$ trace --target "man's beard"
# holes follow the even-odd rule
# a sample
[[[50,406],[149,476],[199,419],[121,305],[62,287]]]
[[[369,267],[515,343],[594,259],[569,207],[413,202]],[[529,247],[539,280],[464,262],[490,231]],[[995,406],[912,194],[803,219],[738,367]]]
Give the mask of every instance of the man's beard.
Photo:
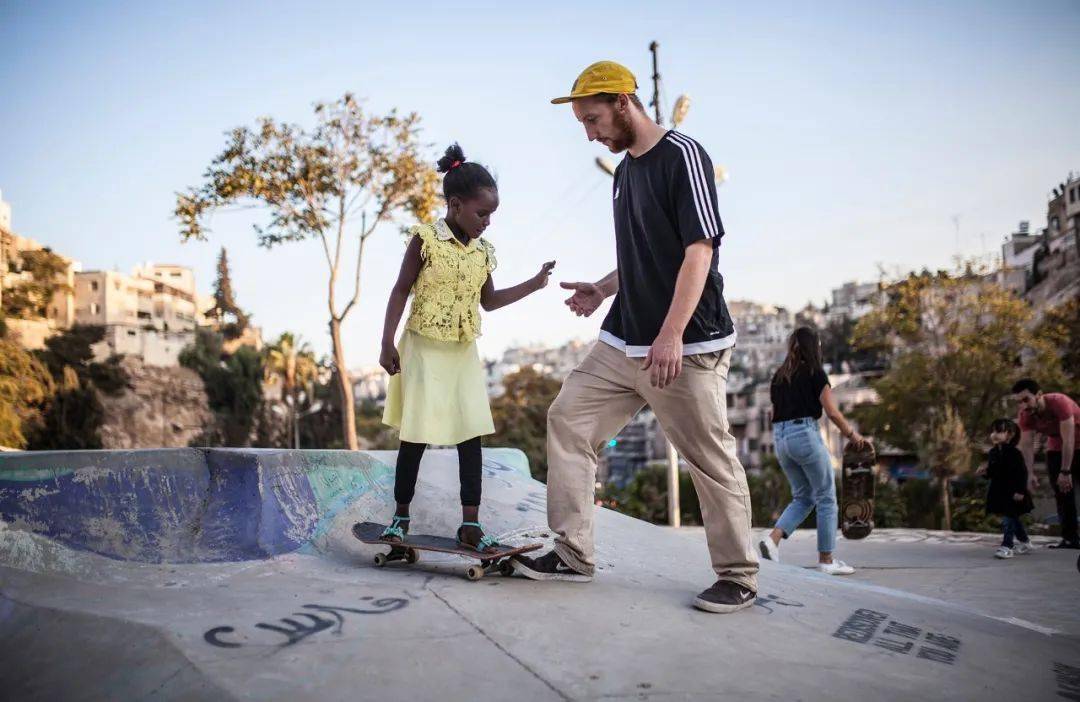
[[[634,143],[635,137],[634,127],[628,117],[616,111],[612,116],[612,123],[615,133],[609,140],[609,149],[614,153],[620,153],[626,150]]]

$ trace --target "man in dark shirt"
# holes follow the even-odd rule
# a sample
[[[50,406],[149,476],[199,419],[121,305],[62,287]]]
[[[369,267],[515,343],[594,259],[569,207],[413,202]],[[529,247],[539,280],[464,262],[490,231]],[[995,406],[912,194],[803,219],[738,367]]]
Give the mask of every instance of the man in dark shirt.
[[[700,144],[676,131],[667,131],[649,119],[635,93],[634,76],[620,64],[603,61],[586,68],[574,84],[571,95],[552,102],[570,102],[590,141],[599,141],[615,153],[628,152],[614,173],[613,194],[617,269],[595,283],[562,283],[575,292],[566,303],[576,315],[591,315],[611,294],[616,297],[601,327],[600,340],[564,383],[548,414],[548,521],[556,536],[554,550],[538,558],[521,558],[518,570],[531,578],[553,580],[590,580],[594,570],[593,505],[597,452],[647,403],[675,447],[687,462],[700,502],[716,583],[695,597],[694,606],[710,612],[730,612],[752,606],[756,593],[757,557],[750,543],[751,510],[748,486],[726,418],[726,379],[736,335],[723,295],[723,279],[717,269],[718,249],[724,230],[718,213],[713,166]]]

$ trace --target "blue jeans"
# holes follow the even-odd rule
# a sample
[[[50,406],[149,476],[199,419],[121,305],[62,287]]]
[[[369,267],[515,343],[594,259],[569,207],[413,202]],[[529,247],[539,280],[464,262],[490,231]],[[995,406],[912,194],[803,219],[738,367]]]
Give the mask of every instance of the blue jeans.
[[[792,502],[785,508],[775,526],[787,537],[808,517],[812,510],[817,509],[817,543],[819,553],[830,553],[835,549],[838,512],[833,468],[830,456],[822,440],[815,420],[808,418],[775,423],[773,427],[776,455],[792,489]]]
[[[1022,543],[1027,543],[1029,538],[1019,517],[1004,516],[1002,519],[1003,535],[1003,541],[1002,545],[1011,549],[1014,545],[1014,536],[1019,539]]]

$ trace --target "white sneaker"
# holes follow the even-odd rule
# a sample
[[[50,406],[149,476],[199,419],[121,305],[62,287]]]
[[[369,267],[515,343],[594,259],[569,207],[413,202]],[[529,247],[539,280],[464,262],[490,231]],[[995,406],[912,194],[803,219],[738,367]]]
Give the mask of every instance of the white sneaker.
[[[835,560],[831,563],[818,563],[818,569],[822,572],[829,575],[849,575],[855,572],[854,568],[839,560]]]
[[[1013,549],[1015,554],[1020,555],[1026,555],[1031,553],[1036,547],[1032,543],[1028,542],[1018,542]]]
[[[1013,550],[1005,546],[1001,546],[997,548],[994,554],[995,557],[1001,559],[1007,559],[1012,558],[1014,554]]]
[[[770,536],[767,535],[758,541],[758,547],[762,558],[779,563],[779,553],[778,546],[775,544]]]

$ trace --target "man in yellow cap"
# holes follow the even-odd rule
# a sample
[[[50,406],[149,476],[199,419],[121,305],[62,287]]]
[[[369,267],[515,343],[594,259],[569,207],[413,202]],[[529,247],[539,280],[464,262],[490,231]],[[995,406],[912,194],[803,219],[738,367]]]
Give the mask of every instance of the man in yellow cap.
[[[556,537],[553,551],[538,558],[519,558],[518,571],[534,579],[588,581],[594,573],[593,506],[597,453],[646,403],[652,408],[669,439],[686,461],[699,498],[716,583],[695,597],[694,606],[710,612],[732,612],[752,606],[757,592],[758,559],[750,543],[751,510],[748,485],[726,417],[726,381],[736,334],[723,295],[723,279],[717,269],[719,245],[724,232],[719,215],[711,159],[697,142],[678,132],[665,130],[649,118],[635,92],[638,84],[629,69],[608,60],[587,67],[574,83],[569,95],[551,100],[556,104],[569,102],[588,139],[602,143],[613,153],[627,152],[614,174],[613,197],[617,269],[596,282],[561,283],[574,293],[565,303],[579,316],[592,314],[608,296],[615,296],[595,347],[564,383],[548,414],[548,521]]]

